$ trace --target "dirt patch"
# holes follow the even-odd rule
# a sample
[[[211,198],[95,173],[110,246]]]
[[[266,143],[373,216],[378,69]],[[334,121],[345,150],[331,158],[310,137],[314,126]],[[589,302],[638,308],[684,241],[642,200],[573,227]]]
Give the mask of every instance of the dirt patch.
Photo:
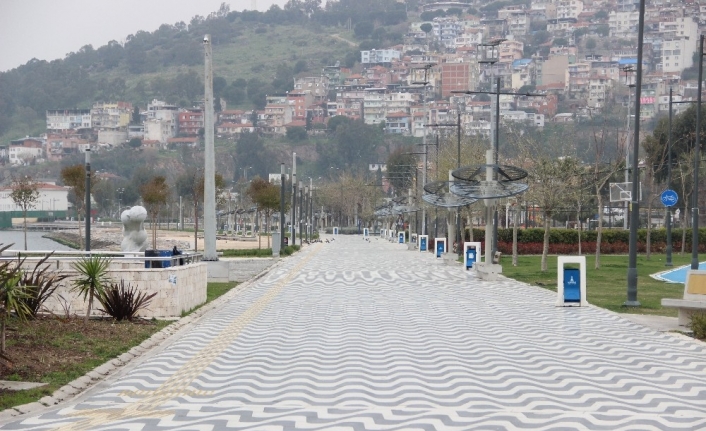
[[[140,320],[133,322],[115,322],[109,319],[91,320],[85,325],[81,318],[61,319],[50,317],[41,317],[24,323],[11,320],[6,340],[7,346],[5,355],[11,362],[10,366],[4,365],[0,366],[0,380],[11,380],[63,384],[82,375],[94,367],[122,353],[164,327],[167,323]]]

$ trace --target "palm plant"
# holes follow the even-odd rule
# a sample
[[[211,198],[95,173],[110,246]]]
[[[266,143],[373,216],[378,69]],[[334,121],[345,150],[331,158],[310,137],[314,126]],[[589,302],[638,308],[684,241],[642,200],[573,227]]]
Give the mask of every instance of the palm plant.
[[[8,260],[0,262],[0,354],[3,358],[8,359],[4,355],[6,348],[6,330],[7,322],[14,311],[19,319],[24,320],[26,316],[31,313],[24,300],[27,295],[25,288],[21,281],[22,277],[22,271],[21,267],[24,259],[14,263]],[[3,247],[0,244],[0,254],[12,245]]]
[[[87,323],[90,316],[94,298],[103,298],[105,287],[111,282],[108,272],[111,259],[98,256],[88,256],[83,258],[72,264],[72,268],[78,272],[78,276],[72,282],[73,286],[72,290],[80,293],[83,297],[84,301],[88,298],[88,303],[84,323]]]
[[[21,282],[25,287],[27,296],[23,300],[28,307],[32,318],[36,318],[45,301],[51,297],[61,285],[61,283],[69,274],[63,274],[53,273],[49,265],[44,265],[47,260],[53,253],[47,255],[36,264],[32,272],[23,271],[22,275]]]

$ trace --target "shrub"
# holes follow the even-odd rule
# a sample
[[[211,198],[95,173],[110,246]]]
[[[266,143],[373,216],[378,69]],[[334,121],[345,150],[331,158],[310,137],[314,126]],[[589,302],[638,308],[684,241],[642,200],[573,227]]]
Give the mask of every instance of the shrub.
[[[690,328],[693,332],[695,338],[702,340],[706,340],[706,313],[701,312],[692,314],[690,320]]]
[[[21,276],[20,283],[25,286],[25,291],[26,295],[22,299],[29,310],[31,318],[35,318],[46,300],[53,295],[62,282],[68,275],[64,274],[52,274],[46,272],[50,269],[50,265],[43,265],[51,255],[51,253],[39,261],[35,266],[31,273],[27,272],[23,272]]]
[[[140,310],[147,307],[153,297],[158,294],[156,292],[148,295],[143,292],[138,292],[136,287],[126,283],[121,279],[120,284],[111,283],[108,288],[104,290],[103,294],[99,299],[104,308],[101,310],[118,321],[127,320],[132,321]]]

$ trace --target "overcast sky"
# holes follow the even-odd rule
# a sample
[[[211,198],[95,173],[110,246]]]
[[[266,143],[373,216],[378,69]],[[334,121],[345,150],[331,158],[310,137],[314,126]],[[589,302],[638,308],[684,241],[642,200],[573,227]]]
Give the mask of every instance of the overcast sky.
[[[180,21],[188,23],[194,15],[206,16],[210,13],[216,11],[224,1],[233,10],[252,9],[253,0],[0,0],[0,72],[20,66],[33,58],[50,61],[59,58],[64,58],[67,53],[79,50],[82,46],[90,44],[97,48],[112,40],[123,42],[127,36],[141,30],[153,32],[162,24],[173,24]],[[284,5],[287,0],[255,0],[258,11],[265,11],[273,4]]]

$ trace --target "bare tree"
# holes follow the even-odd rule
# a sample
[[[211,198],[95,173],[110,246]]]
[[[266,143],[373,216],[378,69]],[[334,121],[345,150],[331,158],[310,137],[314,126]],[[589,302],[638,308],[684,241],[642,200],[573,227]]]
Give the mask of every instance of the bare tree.
[[[168,184],[166,182],[166,178],[162,176],[155,176],[147,184],[143,185],[140,191],[142,199],[151,218],[152,236],[152,248],[156,250],[157,246],[156,242],[157,238],[157,222],[161,209],[166,205],[170,192]]]
[[[35,207],[39,197],[38,183],[28,176],[23,176],[25,177],[16,178],[12,181],[10,197],[16,205],[22,209],[23,215],[24,247],[27,251],[27,214],[28,210]]]
[[[79,243],[80,248],[84,250],[83,237],[81,234],[81,214],[83,214],[85,206],[85,196],[86,190],[85,186],[86,176],[85,166],[82,164],[75,165],[66,167],[61,170],[61,177],[64,184],[72,189],[73,195],[73,203],[77,211],[77,216]],[[91,184],[97,186],[95,171],[91,170]]]

